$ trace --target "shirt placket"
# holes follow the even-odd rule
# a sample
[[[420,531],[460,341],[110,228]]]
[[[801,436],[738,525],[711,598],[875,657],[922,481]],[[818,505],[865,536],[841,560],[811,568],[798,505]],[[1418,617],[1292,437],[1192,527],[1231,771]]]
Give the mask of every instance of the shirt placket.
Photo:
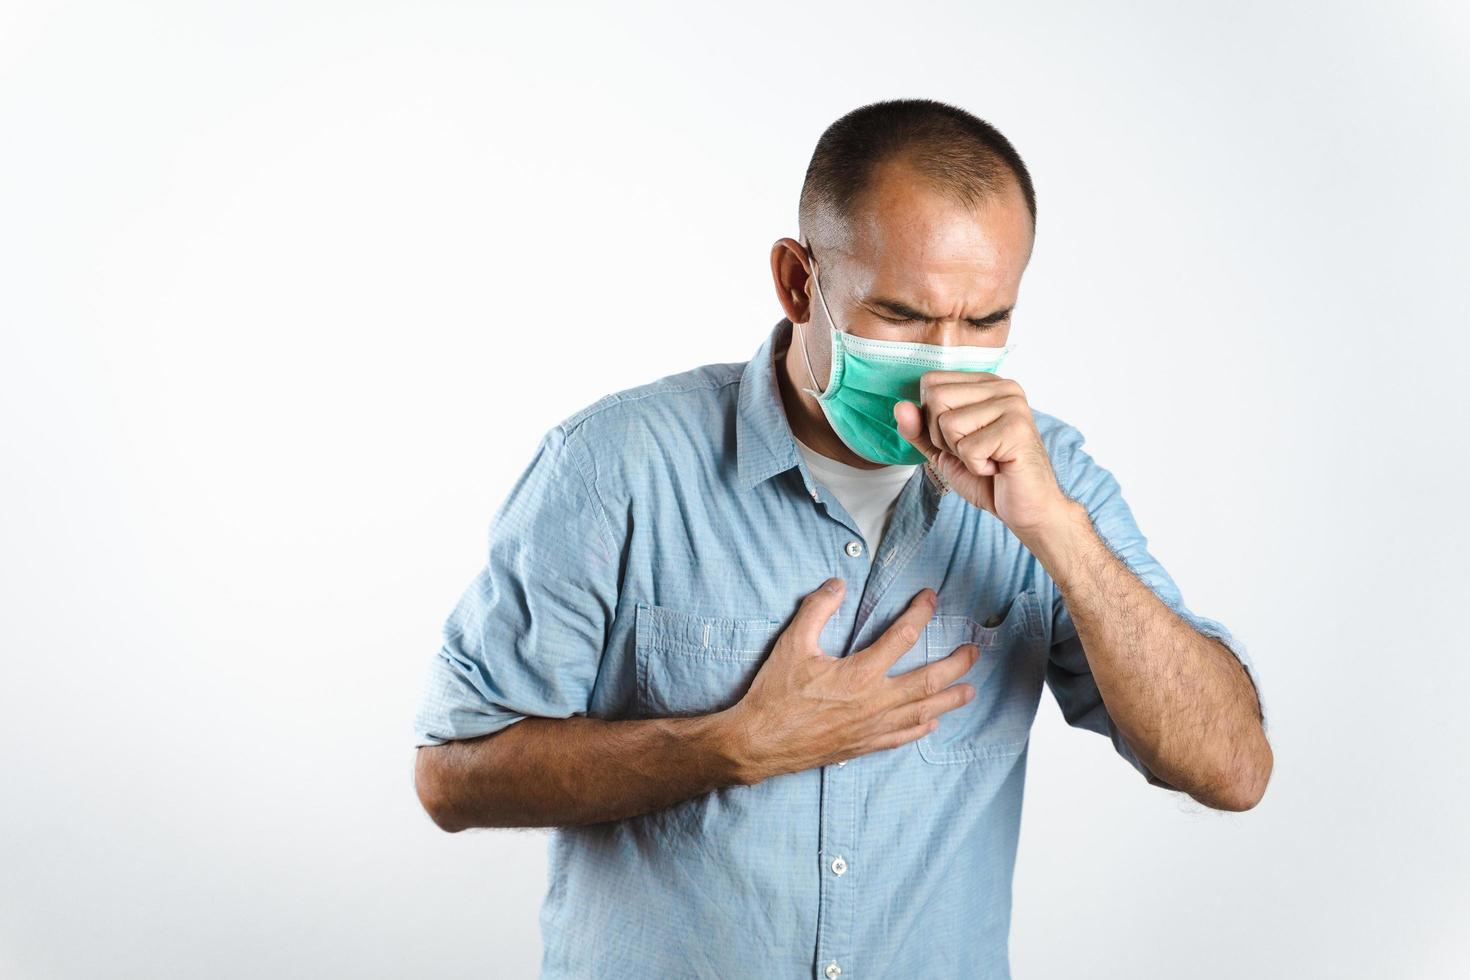
[[[934,520],[940,500],[947,489],[932,479],[927,468],[904,488],[896,503],[893,517],[878,554],[871,554],[855,522],[836,499],[827,500],[802,466],[802,475],[809,494],[831,519],[825,539],[834,554],[834,574],[845,578],[849,587],[842,611],[838,614],[840,634],[846,638],[841,655],[848,655],[901,570],[917,551]],[[833,980],[845,974],[851,979],[858,891],[867,854],[858,854],[860,758],[824,766],[821,773],[819,848],[819,907],[817,921],[815,978]],[[846,609],[856,596],[857,608],[850,621]]]

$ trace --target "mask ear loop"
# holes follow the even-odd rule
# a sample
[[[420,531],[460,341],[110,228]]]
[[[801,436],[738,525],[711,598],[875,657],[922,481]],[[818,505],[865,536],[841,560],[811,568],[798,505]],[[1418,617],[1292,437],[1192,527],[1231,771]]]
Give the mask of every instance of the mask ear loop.
[[[823,393],[817,389],[817,381],[809,359],[804,331],[799,323],[794,325],[799,333],[803,359],[812,382],[812,387],[803,391],[819,399]],[[835,326],[824,298],[816,272],[816,261],[808,246],[807,252],[813,267],[812,281],[819,300],[830,323]]]
[[[816,389],[816,378],[812,370],[806,347],[805,335],[801,323],[796,323],[795,326],[799,336],[799,340],[804,362],[812,381],[812,387],[802,389],[803,392],[819,399],[822,393]]]

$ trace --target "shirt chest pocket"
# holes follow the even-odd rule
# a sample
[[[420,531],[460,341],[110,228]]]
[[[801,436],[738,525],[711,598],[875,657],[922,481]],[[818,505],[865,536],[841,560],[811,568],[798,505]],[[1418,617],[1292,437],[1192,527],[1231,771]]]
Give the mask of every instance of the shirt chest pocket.
[[[700,615],[640,601],[635,610],[635,650],[638,708],[644,716],[661,717],[708,714],[728,708],[741,699],[780,634],[782,622],[769,617],[732,618]]]
[[[941,660],[962,644],[974,642],[981,652],[974,666],[955,683],[969,683],[977,694],[969,703],[940,714],[938,729],[916,741],[919,754],[926,762],[938,764],[969,763],[1013,758],[1026,748],[1045,675],[1046,655],[1038,595],[1034,589],[1018,593],[999,615],[983,624],[966,616],[938,615],[931,618],[925,633],[925,664]]]

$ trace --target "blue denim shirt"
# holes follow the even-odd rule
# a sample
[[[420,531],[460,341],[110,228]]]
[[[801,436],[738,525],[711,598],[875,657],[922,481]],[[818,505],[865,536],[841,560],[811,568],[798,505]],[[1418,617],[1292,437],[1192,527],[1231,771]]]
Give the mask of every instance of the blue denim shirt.
[[[820,634],[823,650],[840,657],[871,644],[924,586],[937,590],[937,611],[920,638],[889,673],[905,673],[974,641],[983,653],[963,680],[975,685],[976,699],[941,716],[938,730],[916,741],[839,763],[721,789],[640,817],[551,830],[547,886],[540,909],[544,978],[760,977],[778,978],[1008,977],[1008,929],[1029,734],[1045,683],[1069,724],[1100,733],[1154,786],[1167,786],[1140,762],[1109,718],[1064,602],[1040,563],[999,520],[945,488],[921,465],[902,491],[883,541],[867,541],[838,500],[814,480],[797,450],[777,388],[775,359],[790,341],[791,321],[782,318],[748,362],[709,364],[605,396],[550,428],[491,523],[487,561],[447,620],[415,723],[417,746],[493,733],[528,716],[614,719],[709,713],[737,702],[802,598],[832,575],[847,579],[844,603]],[[1221,624],[1188,611],[1173,580],[1151,555],[1113,476],[1086,453],[1079,430],[1034,408],[1032,413],[1064,491],[1086,506],[1101,536],[1163,600],[1201,632],[1220,637],[1249,668],[1244,651]]]

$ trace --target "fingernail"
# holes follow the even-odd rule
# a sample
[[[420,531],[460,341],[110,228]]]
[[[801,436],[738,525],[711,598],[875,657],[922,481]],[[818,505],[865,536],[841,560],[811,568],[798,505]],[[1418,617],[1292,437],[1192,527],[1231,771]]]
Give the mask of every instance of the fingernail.
[[[825,581],[822,587],[830,592],[836,593],[841,590],[843,579],[833,577]]]

